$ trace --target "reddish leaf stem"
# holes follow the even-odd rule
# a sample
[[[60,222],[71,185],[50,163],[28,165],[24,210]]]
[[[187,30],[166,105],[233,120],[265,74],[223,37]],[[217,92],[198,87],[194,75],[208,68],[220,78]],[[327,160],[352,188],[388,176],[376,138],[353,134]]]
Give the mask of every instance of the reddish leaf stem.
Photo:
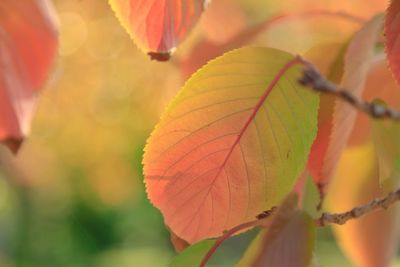
[[[222,243],[228,239],[233,235],[236,233],[246,229],[260,225],[267,218],[265,218],[261,220],[255,220],[248,222],[244,223],[234,227],[226,232],[219,238],[216,241],[204,257],[199,266],[200,267],[205,267],[211,257],[222,244]]]

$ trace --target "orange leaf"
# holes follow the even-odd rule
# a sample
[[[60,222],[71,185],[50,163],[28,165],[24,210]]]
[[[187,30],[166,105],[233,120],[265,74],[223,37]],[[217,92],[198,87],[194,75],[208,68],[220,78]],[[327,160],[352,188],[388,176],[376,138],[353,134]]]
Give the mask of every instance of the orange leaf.
[[[171,52],[188,34],[190,30],[198,20],[202,12],[207,1],[205,0],[108,0],[111,6],[123,26],[140,48],[146,52],[154,59],[162,61],[168,60]]]
[[[178,236],[191,243],[207,238],[221,235],[223,231],[253,219],[261,212],[279,204],[283,197],[291,191],[296,180],[303,170],[316,130],[318,95],[302,88],[296,83],[300,74],[299,60],[284,52],[269,48],[242,48],[228,53],[212,61],[197,72],[187,83],[169,107],[149,139],[145,150],[144,161],[144,172],[148,195],[152,203],[162,211],[166,223]]]
[[[230,0],[218,0],[211,2],[203,16],[200,22],[201,28],[204,33],[205,37],[211,42],[221,44],[229,42],[236,34],[244,29],[247,25],[248,19],[245,15],[244,10],[240,8],[239,4],[237,2]]]
[[[171,232],[170,233],[170,240],[172,244],[177,252],[180,252],[187,248],[189,245],[186,241],[177,236],[175,233]]]
[[[334,173],[336,166],[341,154],[347,143],[357,117],[357,111],[347,103],[337,99],[335,103],[332,119],[332,127],[322,128],[325,131],[323,135],[319,135],[318,138],[326,139],[325,141],[317,140],[317,142],[325,143],[329,139],[326,149],[319,152],[325,153],[317,156],[323,159],[320,165],[313,164],[308,166],[314,168],[310,170],[314,176],[315,182],[323,188],[327,184],[328,184]],[[382,23],[382,16],[377,16],[370,21],[358,32],[354,36],[347,49],[344,59],[344,71],[341,86],[359,97],[363,96],[362,95],[365,83],[372,59],[373,59],[375,46]]]
[[[370,118],[363,113],[358,113],[357,119],[349,140],[349,147],[345,151],[339,163],[336,175],[333,179],[327,194],[326,204],[329,211],[336,212],[341,212],[365,203],[383,194],[379,184],[379,176],[382,166],[378,166],[378,161],[376,157],[374,148],[371,143],[371,131]],[[392,258],[396,245],[396,219],[399,215],[399,210],[392,208],[386,211],[378,211],[356,220],[350,221],[343,226],[334,227],[336,235],[343,250],[358,266],[365,267],[388,266]],[[387,61],[378,58],[371,66],[364,91],[363,98],[370,101],[376,98],[381,99],[395,107],[399,107],[400,101],[400,92],[399,87],[391,77],[391,74],[387,67]]]
[[[345,225],[333,226],[334,231],[340,245],[348,257],[354,262],[356,266],[365,267],[382,267],[389,266],[397,248],[398,224],[397,219],[399,215],[399,211],[398,207],[394,206],[387,210],[382,210],[374,212],[355,220],[348,221]],[[386,193],[379,187],[379,178],[378,165],[373,145],[369,142],[365,144],[350,148],[345,151],[338,165],[337,172],[327,193],[326,204],[328,212],[343,212],[359,205],[362,205],[377,197],[382,197]]]
[[[3,0],[0,3],[0,124],[0,140],[7,140],[6,145],[12,144],[12,150],[16,150],[20,142],[28,133],[30,129],[30,125],[36,104],[37,95],[39,90],[43,85],[48,75],[56,54],[58,34],[51,3],[46,0],[29,0],[25,1]]]
[[[236,31],[230,32],[229,39],[226,34],[221,38],[225,41],[219,41],[213,40],[217,37],[211,38],[205,38],[210,36],[210,29],[205,30],[207,34],[197,41],[190,50],[188,54],[180,59],[180,65],[183,77],[187,78],[201,66],[211,59],[221,55],[225,52],[234,49],[239,48],[247,44],[251,43],[257,38],[268,31],[273,29],[283,23],[289,23],[289,25],[304,25],[309,20],[315,18],[330,18],[334,20],[338,20],[340,19],[351,24],[358,24],[363,22],[362,18],[356,17],[349,14],[326,10],[313,10],[315,9],[297,13],[284,13],[272,16],[260,23],[250,26],[245,27],[240,30],[238,25]],[[207,12],[203,18],[203,22],[211,19],[210,16]],[[308,33],[310,36],[319,32],[310,29]],[[286,35],[279,30],[279,34],[284,36]],[[294,53],[293,48],[287,51]],[[213,6],[211,6],[209,11],[213,11]],[[235,8],[230,5],[229,9]],[[239,15],[235,15],[240,19],[236,19],[241,20]],[[323,56],[330,58],[326,54]],[[301,40],[297,40],[297,42],[301,42]],[[311,41],[307,40],[308,44]]]
[[[318,116],[318,131],[316,139],[313,144],[308,162],[308,170],[312,177],[320,177],[320,172],[324,162],[324,155],[326,154],[329,144],[333,123],[333,114],[335,102],[335,98],[326,94],[322,94],[320,97],[320,108]],[[306,53],[305,57],[315,65],[321,72],[325,76],[331,81],[337,83],[339,82],[343,75],[344,55],[347,49],[347,44],[326,44],[315,47]]]
[[[392,77],[391,73],[387,66],[387,60],[378,58],[372,65],[367,78],[366,84],[362,98],[368,101],[372,101],[376,99],[383,100],[389,107],[400,108],[400,87]],[[349,140],[349,145],[352,146],[362,145],[371,140],[371,131],[370,118],[368,115],[358,112],[357,119],[352,134]]]

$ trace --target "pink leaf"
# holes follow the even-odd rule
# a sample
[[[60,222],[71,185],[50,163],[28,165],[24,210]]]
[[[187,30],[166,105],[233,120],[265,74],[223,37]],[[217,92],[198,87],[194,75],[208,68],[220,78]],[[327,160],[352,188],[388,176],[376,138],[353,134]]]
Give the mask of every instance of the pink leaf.
[[[0,3],[0,117],[0,140],[4,141],[13,151],[17,150],[21,141],[29,132],[31,122],[36,104],[37,96],[38,92],[43,85],[48,75],[56,54],[58,34],[57,26],[51,4],[46,0],[29,0],[25,1],[3,0]]]
[[[386,39],[385,46],[389,65],[395,78],[399,83],[400,79],[400,21],[400,1],[396,0],[392,0],[386,14],[385,19],[385,31]]]
[[[124,28],[125,28],[132,38],[140,48],[150,55],[152,59],[163,61],[168,60],[171,52],[188,34],[191,29],[198,20],[202,12],[207,1],[205,0],[109,0],[110,4]]]

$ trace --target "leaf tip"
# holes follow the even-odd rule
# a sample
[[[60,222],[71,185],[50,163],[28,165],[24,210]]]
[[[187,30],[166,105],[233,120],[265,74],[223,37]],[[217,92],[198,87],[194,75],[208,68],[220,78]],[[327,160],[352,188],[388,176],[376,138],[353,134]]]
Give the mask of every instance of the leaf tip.
[[[148,54],[151,60],[157,60],[155,61],[165,62],[170,60],[171,56],[171,52],[149,52],[146,54]]]
[[[19,139],[9,138],[2,141],[2,142],[14,155],[18,155],[17,154],[21,147],[23,140],[24,139]]]

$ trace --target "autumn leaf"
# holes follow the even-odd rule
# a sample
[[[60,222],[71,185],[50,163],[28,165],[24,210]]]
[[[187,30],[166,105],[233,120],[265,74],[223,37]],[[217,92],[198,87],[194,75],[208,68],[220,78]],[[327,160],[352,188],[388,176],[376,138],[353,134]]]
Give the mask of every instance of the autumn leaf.
[[[315,236],[315,229],[314,222],[309,215],[304,212],[297,209],[297,203],[295,195],[290,195],[281,206],[273,217],[270,226],[266,229],[261,231],[253,241],[236,267],[290,267],[294,266],[299,267],[307,267],[311,265]]]
[[[400,144],[398,143],[400,132],[400,126],[396,122],[381,120],[372,120],[366,116],[360,117],[357,122],[357,126],[363,128],[363,131],[359,131],[356,133],[358,142],[367,138],[372,139],[375,145],[379,164],[379,178],[381,186],[385,186],[385,184],[389,182],[392,186],[399,186],[400,176]],[[365,91],[364,98],[370,101],[377,99],[376,101],[383,102],[394,108],[400,108],[400,89],[398,84],[391,78],[391,74],[387,67],[387,62],[381,59],[376,62],[370,72]]]
[[[292,4],[295,2],[287,1],[283,1],[278,4],[274,1],[265,1],[261,4],[273,9],[272,8],[276,9],[273,11],[277,12],[281,10],[290,11],[307,10],[311,7],[315,9],[338,10],[365,17],[371,17],[380,12],[383,12],[387,6],[387,1],[365,0],[326,0],[322,1],[318,0],[296,0],[296,4]],[[260,5],[259,1],[251,1],[239,0],[239,2],[244,2],[252,7],[256,8],[260,8],[261,3]],[[259,11],[263,12],[264,10]]]
[[[170,239],[171,243],[177,252],[180,252],[187,248],[189,245],[186,241],[182,239],[173,232],[170,232]]]
[[[362,98],[367,101],[373,101],[376,99],[383,101],[389,106],[396,108],[400,108],[400,88],[396,81],[392,77],[391,71],[387,68],[387,62],[381,55],[377,55],[371,66]],[[372,137],[371,120],[368,115],[358,112],[357,118],[351,137],[348,144],[351,146],[355,146],[362,145],[370,141]]]
[[[384,121],[378,120],[373,122],[372,126],[373,132],[373,138],[376,149],[378,159],[379,163],[379,177],[382,187],[385,183],[390,182],[390,184],[399,185],[400,177],[400,145],[399,141],[400,131],[400,124],[389,121]]]
[[[17,150],[23,138],[26,137],[30,130],[30,125],[36,105],[37,96],[39,91],[47,78],[55,57],[58,41],[58,26],[54,18],[52,7],[50,2],[46,0],[31,0],[23,1],[3,0],[0,4],[0,109],[0,140],[10,147],[14,152]]]
[[[303,170],[311,144],[315,136],[318,102],[318,95],[296,84],[300,74],[299,60],[288,53],[269,48],[242,48],[228,53],[210,62],[196,73],[186,84],[169,106],[148,141],[143,159],[145,180],[148,196],[151,202],[161,210],[165,221],[172,231],[185,240],[191,243],[207,238],[219,236],[227,229],[253,219],[258,214],[280,203],[283,197],[291,191],[296,180]]]
[[[226,37],[227,33],[218,35],[221,40],[216,41],[216,33],[212,38],[210,32],[216,31],[215,27],[208,26],[214,30],[204,29],[205,35],[197,41],[186,55],[179,59],[179,63],[183,76],[187,78],[210,59],[217,57],[230,50],[239,48],[245,45],[249,45],[264,34],[270,33],[274,32],[280,36],[289,36],[291,32],[284,32],[275,29],[283,24],[287,24],[288,29],[292,28],[296,25],[304,25],[299,28],[304,29],[305,25],[316,19],[332,19],[332,21],[341,21],[353,26],[363,23],[363,19],[358,17],[354,17],[348,14],[327,10],[311,9],[313,10],[304,11],[296,13],[289,13],[285,12],[269,17],[263,21],[254,25],[240,26],[235,26],[238,28],[235,32],[231,32],[235,27],[230,28],[230,38]],[[213,7],[225,4],[225,2],[217,2],[217,5],[211,5],[209,10],[203,17],[202,24],[212,24],[212,19],[211,15],[216,12]],[[288,52],[294,53],[299,51],[295,48],[301,40],[298,40],[292,44],[285,47]],[[310,37],[315,35],[322,30],[309,30]],[[235,21],[239,21],[244,20],[239,14],[236,14]],[[231,4],[224,9],[235,9]],[[333,53],[324,54],[327,59]],[[284,38],[285,44],[289,43],[286,38]],[[221,9],[220,13],[227,11]],[[324,36],[327,29],[324,28]],[[223,15],[219,13],[219,18]],[[215,25],[216,19],[213,20]],[[311,42],[307,39],[307,43]],[[265,45],[265,41],[261,42]],[[280,47],[279,45],[274,47]]]
[[[238,33],[244,30],[248,23],[249,18],[245,15],[244,11],[237,2],[229,0],[220,0],[216,1],[211,1],[207,8],[207,12],[205,12],[200,21],[201,30],[204,32],[204,38],[216,44],[223,44],[228,42]]]
[[[191,29],[197,22],[208,0],[108,0],[117,17],[123,26],[137,45],[154,59],[162,61],[168,60],[171,53],[182,40],[187,36]]]
[[[322,94],[320,97],[320,107],[318,115],[318,131],[317,136],[312,146],[306,169],[310,172],[310,174],[318,184],[321,177],[321,169],[324,165],[325,156],[329,145],[331,132],[333,125],[333,113],[336,99],[330,95],[326,94]],[[344,56],[348,47],[348,43],[342,44],[332,43],[317,46],[308,51],[305,55],[305,58],[311,62],[315,66],[332,82],[339,83],[343,76],[344,60]],[[322,186],[318,189],[322,190]]]
[[[390,263],[394,256],[397,247],[398,225],[397,221],[398,215],[398,208],[394,207],[387,210],[380,210],[357,219],[357,220],[348,221],[345,225],[333,226],[334,232],[339,244],[349,258],[353,261],[356,266],[365,267],[381,267],[390,266]],[[385,190],[380,189],[379,182],[378,164],[376,158],[373,144],[369,142],[363,145],[356,146],[346,149],[340,160],[336,174],[327,193],[326,204],[326,209],[330,212],[342,212],[350,209],[356,206],[365,204],[372,199],[385,195]]]
[[[326,210],[333,212],[341,212],[365,203],[390,191],[396,189],[396,183],[381,182],[382,172],[389,162],[382,166],[379,149],[383,149],[373,139],[371,123],[371,118],[363,113],[358,113],[356,121],[348,142],[348,146],[339,162],[336,175],[334,177],[327,193]],[[388,266],[396,249],[397,240],[395,237],[398,231],[397,222],[400,210],[391,208],[386,211],[378,211],[356,220],[350,221],[345,225],[334,227],[335,233],[341,247],[349,258],[360,267]],[[374,60],[369,70],[362,98],[371,101],[376,98],[381,99],[394,107],[398,107],[400,103],[400,91],[395,81],[391,78],[391,74],[387,67],[387,63],[380,55]],[[391,142],[397,142],[394,138]]]
[[[400,81],[400,52],[399,54],[400,48],[399,40],[400,34],[400,23],[399,19],[400,9],[400,0],[391,0],[390,5],[387,11],[385,18],[385,26],[384,30],[386,38],[385,42],[385,46],[389,65],[392,71],[393,75],[398,82]]]
[[[320,187],[325,188],[333,176],[336,166],[341,154],[347,143],[357,117],[357,111],[349,104],[337,99],[335,102],[331,119],[327,118],[328,121],[332,119],[332,124],[331,129],[326,129],[326,134],[317,136],[325,141],[318,139],[315,141],[327,144],[325,148],[318,147],[320,152],[317,156],[323,159],[319,165],[315,164],[310,165],[312,173],[316,182]],[[379,15],[370,20],[359,32],[357,32],[349,44],[344,57],[344,67],[343,76],[341,82],[341,87],[345,88],[358,97],[362,95],[367,76],[374,54],[375,45],[382,25],[383,16]]]

